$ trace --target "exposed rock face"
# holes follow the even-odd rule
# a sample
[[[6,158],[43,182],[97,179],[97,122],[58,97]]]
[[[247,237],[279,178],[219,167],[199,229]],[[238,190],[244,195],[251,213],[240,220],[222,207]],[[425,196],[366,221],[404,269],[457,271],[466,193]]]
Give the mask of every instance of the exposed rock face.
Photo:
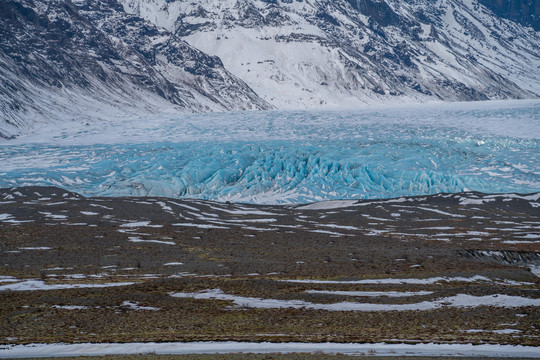
[[[530,26],[537,31],[540,31],[540,1],[534,0],[480,0],[482,4],[491,9],[496,14],[504,18],[512,20],[526,26]]]
[[[126,9],[174,32],[191,44],[210,54],[219,56],[227,69],[244,80],[263,98],[278,107],[346,106],[369,102],[423,101],[437,99],[457,101],[537,97],[540,92],[540,75],[534,75],[540,62],[540,34],[497,16],[477,1],[451,0],[432,1],[424,0],[407,1],[389,0],[289,0],[285,1],[241,0],[202,0],[197,2],[181,0],[120,0]]]
[[[220,60],[195,49],[175,35],[136,16],[127,14],[115,0],[84,1],[54,0],[46,3],[32,0],[0,1],[0,74],[2,90],[0,98],[1,119],[0,136],[8,137],[16,134],[20,129],[31,125],[31,120],[41,121],[45,118],[64,117],[72,118],[105,116],[116,111],[138,112],[161,108],[177,108],[189,111],[199,111],[270,108],[268,104],[261,99],[242,81],[224,69]]]

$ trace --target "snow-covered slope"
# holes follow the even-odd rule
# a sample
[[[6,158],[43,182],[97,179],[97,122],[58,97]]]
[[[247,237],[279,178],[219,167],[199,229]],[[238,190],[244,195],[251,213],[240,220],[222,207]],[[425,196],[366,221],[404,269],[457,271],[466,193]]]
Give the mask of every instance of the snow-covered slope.
[[[187,111],[194,112],[252,109],[352,106],[369,103],[384,103],[535,98],[540,97],[540,33],[496,15],[476,0],[93,0],[0,0],[0,137],[9,138],[45,122],[65,119],[89,122],[121,117],[125,119],[149,113]]]
[[[52,0],[47,2],[34,0],[0,1],[0,137],[11,137],[39,123],[64,119],[75,119],[79,121],[95,121],[101,118],[109,119],[159,111],[206,111],[248,109],[266,109],[270,106],[255,94],[244,82],[225,70],[220,60],[195,49],[173,34],[136,16],[126,14],[117,0]]]
[[[166,28],[196,47],[221,59],[227,69],[247,83],[263,98],[277,107],[290,108],[324,106],[346,106],[383,101],[391,102],[426,101],[440,99],[449,101],[539,97],[540,91],[540,33],[499,17],[476,0],[199,0],[121,0],[127,12],[138,14],[153,23]]]

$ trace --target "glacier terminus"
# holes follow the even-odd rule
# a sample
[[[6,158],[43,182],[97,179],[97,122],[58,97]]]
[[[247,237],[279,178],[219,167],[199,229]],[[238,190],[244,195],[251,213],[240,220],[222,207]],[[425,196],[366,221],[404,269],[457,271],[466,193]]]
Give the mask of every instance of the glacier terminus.
[[[0,187],[31,186],[58,186],[89,196],[153,196],[271,204],[287,204],[339,199],[365,199],[462,192],[468,190],[489,193],[527,193],[540,191],[540,101],[527,101],[423,105],[371,108],[362,110],[234,112],[220,114],[145,117],[128,123],[120,121],[103,124],[69,124],[59,133],[56,126],[44,127],[35,134],[4,142],[0,145]]]

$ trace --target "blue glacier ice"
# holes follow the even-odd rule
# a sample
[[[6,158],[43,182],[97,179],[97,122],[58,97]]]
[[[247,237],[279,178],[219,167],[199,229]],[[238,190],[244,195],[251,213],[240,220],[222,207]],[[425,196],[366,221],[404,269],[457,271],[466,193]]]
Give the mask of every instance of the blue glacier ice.
[[[0,187],[35,185],[55,185],[89,196],[159,196],[268,204],[303,203],[334,199],[384,198],[472,190],[490,193],[525,192],[540,192],[540,101],[525,102],[418,106],[372,110],[250,112],[192,115],[157,116],[153,119],[103,122],[87,125],[44,128],[38,134],[0,144]]]

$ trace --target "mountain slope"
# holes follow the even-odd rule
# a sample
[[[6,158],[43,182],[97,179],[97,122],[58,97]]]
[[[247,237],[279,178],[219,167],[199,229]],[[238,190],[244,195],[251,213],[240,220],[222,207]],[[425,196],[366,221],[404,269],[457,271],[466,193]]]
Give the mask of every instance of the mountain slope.
[[[435,100],[456,101],[538,97],[540,93],[540,36],[535,31],[499,17],[475,0],[416,0],[412,1],[384,0],[203,0],[195,2],[185,0],[121,0],[127,12],[135,13],[159,26],[165,27],[194,46],[210,54],[219,56],[227,69],[250,85],[259,95],[277,107],[344,106],[375,102],[398,102]]]
[[[540,29],[540,1],[536,0],[480,0],[482,4],[491,9],[496,14],[504,18],[509,19],[526,26],[530,26],[538,32]]]
[[[9,138],[49,121],[64,120],[90,122],[114,118],[128,119],[150,113],[219,111],[253,109],[353,106],[369,103],[382,103],[536,98],[540,96],[540,33],[496,15],[490,8],[509,19],[523,13],[525,4],[521,0],[516,8],[498,8],[506,1],[471,0],[210,0],[49,0],[0,0],[0,137]]]
[[[94,120],[98,118],[123,117],[160,110],[206,111],[244,109],[266,109],[270,106],[261,99],[242,81],[224,69],[221,61],[194,48],[173,34],[136,16],[126,14],[116,0],[84,0],[72,1],[53,0],[46,3],[32,0],[0,1],[0,136],[11,137],[39,122],[61,119]]]

